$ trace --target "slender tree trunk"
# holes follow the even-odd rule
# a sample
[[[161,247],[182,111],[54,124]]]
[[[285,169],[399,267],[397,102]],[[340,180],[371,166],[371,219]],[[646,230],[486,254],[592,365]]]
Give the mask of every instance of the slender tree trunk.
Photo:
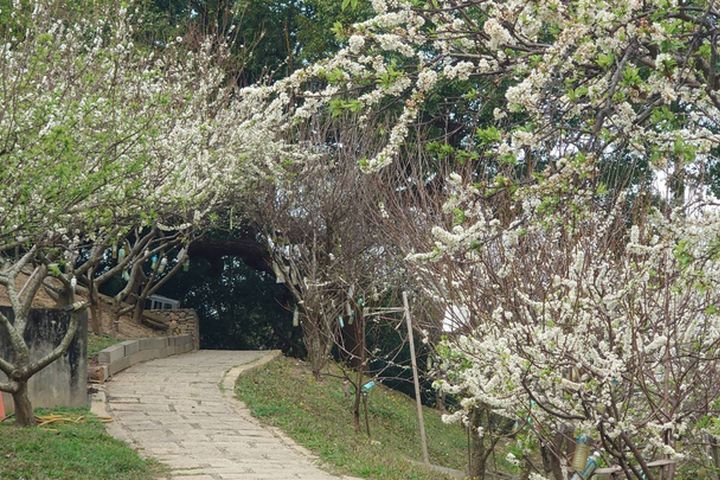
[[[677,158],[674,161],[674,169],[668,180],[669,189],[672,196],[671,201],[672,207],[681,207],[685,204],[686,182],[686,173],[684,167],[683,159]]]
[[[481,407],[477,407],[472,410],[470,421],[470,454],[469,477],[475,480],[484,480],[486,471],[486,462],[487,457],[485,449],[484,436],[478,435],[478,428],[483,426]]]
[[[361,431],[361,421],[360,419],[361,415],[360,411],[361,403],[362,392],[363,376],[362,371],[358,370],[356,372],[356,379],[355,383],[356,387],[354,392],[353,417],[355,430],[358,435]]]
[[[715,435],[708,435],[709,447],[710,453],[710,457],[712,458],[714,470],[713,471],[713,478],[716,480],[720,480],[720,443]]]
[[[142,318],[144,311],[145,304],[145,300],[140,296],[136,301],[133,311],[133,321],[136,325],[142,323]]]
[[[332,340],[325,336],[325,332],[323,332],[324,319],[321,317],[311,317],[308,313],[304,321],[302,322],[303,334],[303,339],[307,352],[307,359],[310,365],[314,378],[319,381],[322,375],[322,370],[326,367],[333,344]]]
[[[113,334],[118,334],[119,332],[120,317],[120,313],[118,308],[113,308],[112,317],[112,321],[111,330]]]
[[[18,385],[18,388],[16,392],[12,394],[15,410],[16,425],[23,427],[35,425],[36,423],[32,406],[28,396],[27,380],[22,381],[17,381]]]
[[[304,333],[308,359],[314,378],[319,381],[321,378],[321,373],[326,361],[323,357],[324,350],[317,326],[311,326],[313,327],[306,328]]]
[[[572,450],[565,440],[565,436],[570,437],[572,432],[559,432],[554,435],[553,442],[549,445],[541,446],[541,454],[544,468],[546,475],[551,475],[556,480],[564,480],[565,476],[563,472],[563,466],[559,457],[560,456],[565,455],[569,456]]]
[[[351,324],[348,322],[344,325],[340,332],[345,352],[342,352],[342,356],[346,364],[355,369],[362,369],[362,358],[364,350],[364,347],[362,339],[363,331],[362,326],[360,322],[365,320],[358,318]]]
[[[435,395],[435,408],[441,412],[442,413],[447,413],[447,409],[446,407],[445,400],[446,396],[444,392],[440,390],[436,390]]]
[[[90,329],[94,334],[98,335],[102,333],[101,324],[100,313],[100,309],[97,303],[91,301],[90,310]]]
[[[371,436],[370,429],[369,419],[368,406],[368,398],[367,394],[362,396],[364,410],[365,424],[366,428],[366,432],[369,438]]]
[[[88,290],[88,295],[90,303],[90,327],[91,331],[95,334],[102,334],[102,327],[101,310],[99,306],[99,297],[98,293],[97,288],[94,282],[91,282],[90,286]]]

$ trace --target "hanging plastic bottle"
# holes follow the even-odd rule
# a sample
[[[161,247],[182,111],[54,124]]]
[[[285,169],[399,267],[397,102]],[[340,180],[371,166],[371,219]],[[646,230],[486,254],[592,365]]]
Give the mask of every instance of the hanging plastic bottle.
[[[157,254],[153,254],[151,258],[151,269],[154,271],[156,271],[158,267],[158,258]]]
[[[576,439],[575,449],[572,462],[572,467],[575,472],[580,472],[584,469],[590,452],[590,448],[589,443],[590,439],[587,435],[581,434]]]
[[[342,316],[339,316],[338,319],[338,321],[340,328],[344,328],[345,324]]]
[[[296,306],[293,313],[293,327],[298,327],[299,325],[299,311],[297,307],[298,306]]]
[[[584,468],[580,474],[581,480],[588,480],[593,475],[594,471],[598,468],[600,457],[600,452],[595,451],[587,460]]]
[[[347,316],[351,319],[349,320],[352,321],[353,311],[351,304],[354,294],[354,285],[351,285],[348,290],[346,303],[345,307]]]
[[[276,279],[276,284],[281,284],[286,283],[286,279],[282,269],[277,263],[278,262],[273,261],[271,266]]]
[[[162,274],[165,270],[167,265],[167,259],[168,258],[164,257],[160,260],[160,263],[158,269],[158,273]]]
[[[125,248],[124,247],[120,247],[117,253],[118,262],[120,262],[125,258],[126,254]]]
[[[128,281],[130,280],[130,275],[129,270],[124,270],[122,274],[122,279],[127,282]]]
[[[111,255],[113,259],[117,259],[118,255],[118,250],[117,243],[114,243],[111,248]]]
[[[184,272],[188,272],[190,267],[190,260],[188,256],[183,264],[183,270]]]
[[[373,389],[376,384],[373,380],[371,380],[361,386],[361,392],[366,395]]]

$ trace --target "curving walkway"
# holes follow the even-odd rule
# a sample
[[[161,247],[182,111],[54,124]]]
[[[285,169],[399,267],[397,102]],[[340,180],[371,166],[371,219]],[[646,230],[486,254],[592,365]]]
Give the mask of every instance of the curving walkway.
[[[115,420],[108,425],[108,432],[138,448],[146,455],[156,458],[170,467],[172,478],[179,480],[261,480],[272,479],[337,480],[338,478],[319,469],[305,451],[275,431],[262,426],[253,418],[242,403],[232,398],[232,386],[243,365],[252,366],[270,360],[274,356],[272,352],[242,351],[216,351],[202,350],[139,364],[120,373],[106,384],[107,411]]]

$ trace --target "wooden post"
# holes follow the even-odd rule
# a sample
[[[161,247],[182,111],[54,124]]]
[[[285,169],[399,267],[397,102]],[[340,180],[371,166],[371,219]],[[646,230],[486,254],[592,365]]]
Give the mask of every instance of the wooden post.
[[[402,295],[408,334],[408,337],[413,375],[418,421],[419,425],[422,451],[423,461],[426,465],[430,463],[429,458],[422,406],[417,366],[411,317],[408,299],[407,292],[403,291]]]

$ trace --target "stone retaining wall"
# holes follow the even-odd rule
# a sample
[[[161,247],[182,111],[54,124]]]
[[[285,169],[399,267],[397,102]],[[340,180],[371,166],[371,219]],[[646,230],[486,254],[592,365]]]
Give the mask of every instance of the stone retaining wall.
[[[200,336],[199,333],[199,317],[194,309],[181,309],[153,309],[145,310],[145,315],[150,318],[160,321],[168,325],[169,328],[168,333],[175,335],[189,335],[192,337],[194,348],[199,349]]]
[[[177,336],[145,338],[125,341],[107,348],[98,353],[98,365],[91,368],[90,377],[95,381],[103,383],[110,377],[127,368],[138,363],[154,359],[167,357],[172,355],[194,351],[193,338],[189,335],[179,335]]]

